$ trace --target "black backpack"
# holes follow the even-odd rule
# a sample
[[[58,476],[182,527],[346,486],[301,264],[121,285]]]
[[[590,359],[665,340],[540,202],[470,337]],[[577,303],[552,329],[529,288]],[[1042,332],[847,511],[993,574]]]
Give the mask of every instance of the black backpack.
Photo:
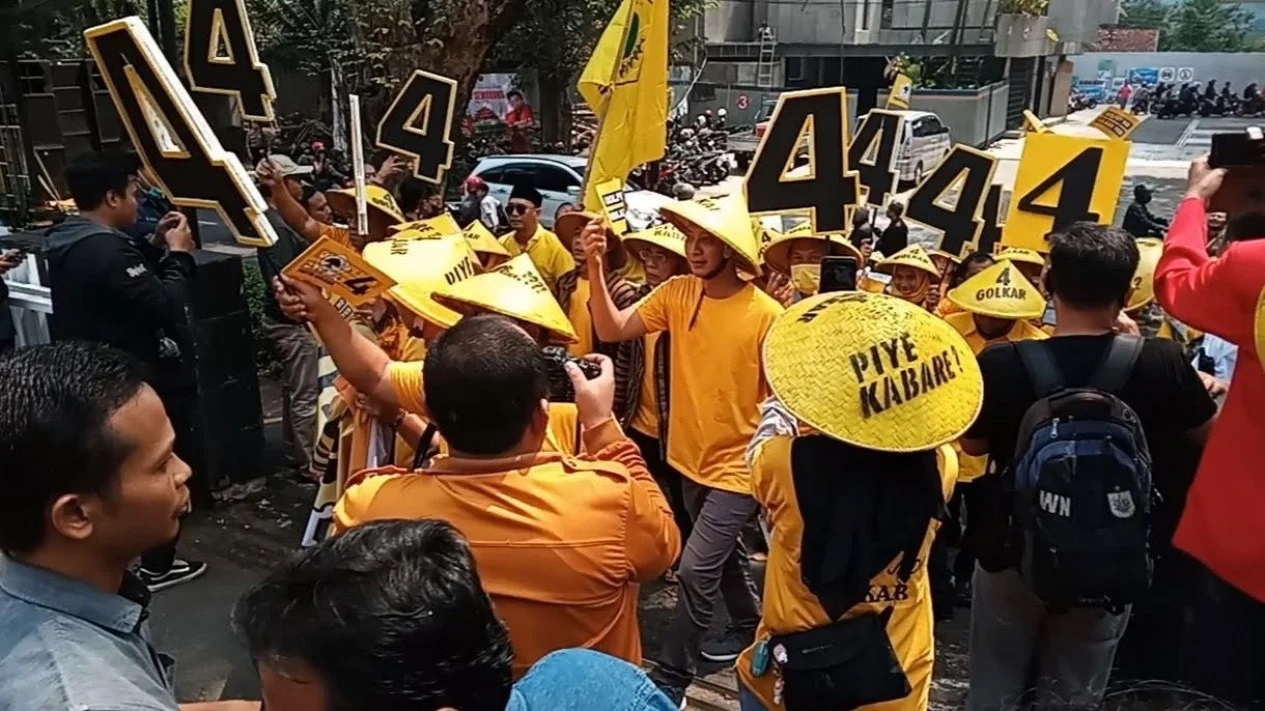
[[[1151,457],[1138,415],[1117,396],[1127,382],[1144,343],[1140,338],[1115,336],[1085,389],[1064,387],[1061,373],[1045,342],[1027,341],[1015,344],[1038,398],[1022,419],[1012,466],[1016,538],[1022,541],[1018,570],[1032,591],[1053,610],[1075,607],[1099,607],[1116,610],[1139,599],[1149,589],[1154,564],[1148,547],[1152,494]]]

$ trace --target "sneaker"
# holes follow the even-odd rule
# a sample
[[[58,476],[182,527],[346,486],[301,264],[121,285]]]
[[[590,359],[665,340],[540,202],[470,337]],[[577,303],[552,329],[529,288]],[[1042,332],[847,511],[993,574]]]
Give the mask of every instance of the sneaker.
[[[208,570],[205,562],[183,560],[176,558],[168,571],[161,573],[150,571],[142,567],[137,572],[140,578],[146,585],[151,593],[156,593],[199,578]]]
[[[722,635],[704,641],[700,650],[700,655],[703,659],[713,662],[727,663],[735,661],[744,650],[754,642],[755,632],[754,628],[741,628],[730,625]]]
[[[661,681],[654,682],[658,688],[679,711],[684,711],[687,706],[686,694],[687,686],[674,684]]]

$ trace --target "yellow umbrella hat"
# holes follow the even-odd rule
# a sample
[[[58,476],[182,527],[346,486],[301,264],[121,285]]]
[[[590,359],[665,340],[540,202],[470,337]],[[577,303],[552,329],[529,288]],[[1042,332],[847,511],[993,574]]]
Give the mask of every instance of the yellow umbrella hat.
[[[1039,252],[1029,249],[1017,247],[1005,247],[994,256],[999,259],[1010,259],[1012,262],[1030,264],[1038,266],[1045,266],[1045,257]]]
[[[509,253],[490,230],[480,220],[476,220],[461,232],[476,253],[498,256],[509,257]]]
[[[471,307],[484,311],[492,312],[541,327],[568,343],[573,343],[578,340],[571,323],[527,254],[521,254],[493,270],[445,287],[435,294],[435,301],[458,311],[464,311]]]
[[[411,238],[422,238],[439,237],[462,233],[461,228],[450,214],[444,213],[436,217],[397,224],[388,229],[396,237],[401,232],[417,233],[411,235]]]
[[[460,320],[460,314],[437,302],[434,297],[437,290],[476,275],[481,271],[475,256],[466,242],[457,235],[434,239],[396,240],[371,243],[365,246],[364,255],[367,262],[392,277],[398,283],[388,292],[393,300],[412,313],[442,328],[449,328]]]
[[[1154,282],[1156,269],[1163,251],[1163,240],[1155,238],[1144,238],[1136,240],[1140,258],[1132,282],[1132,287],[1125,310],[1131,312],[1141,309],[1151,303],[1155,298]]]
[[[949,301],[965,311],[980,315],[1012,320],[1037,318],[1045,314],[1046,302],[1039,290],[1028,281],[1014,264],[1007,259],[1001,260],[967,280],[946,294]]]
[[[941,278],[941,273],[925,249],[919,245],[911,245],[890,256],[883,259],[873,267],[877,272],[890,274],[896,266],[909,266],[926,272],[936,279]]]
[[[819,234],[813,232],[811,222],[806,221],[788,231],[777,236],[765,249],[763,256],[766,265],[775,270],[784,273],[789,273],[789,253],[793,242],[797,240],[812,240],[825,242],[829,245],[828,254],[854,257],[859,265],[863,260],[861,253],[847,241],[843,235],[835,234]]]
[[[685,247],[685,235],[678,228],[668,223],[663,223],[638,232],[631,233],[624,237],[624,244],[631,251],[637,251],[648,245],[658,246],[683,258],[687,258]]]
[[[772,391],[793,415],[810,427],[836,439],[864,448],[890,452],[927,451],[961,437],[974,421],[982,407],[983,385],[978,363],[968,344],[951,325],[918,306],[887,295],[858,292],[838,292],[815,295],[793,305],[776,319],[764,342],[764,370]]]
[[[663,218],[688,234],[692,228],[696,228],[714,236],[732,249],[745,270],[753,274],[760,274],[759,240],[754,232],[744,196],[740,193],[717,197],[708,197],[687,201],[672,201],[659,208]]]

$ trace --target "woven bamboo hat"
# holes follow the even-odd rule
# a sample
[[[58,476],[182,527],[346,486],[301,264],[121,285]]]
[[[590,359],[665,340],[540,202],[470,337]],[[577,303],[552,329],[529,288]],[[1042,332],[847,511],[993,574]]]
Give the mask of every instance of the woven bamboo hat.
[[[631,251],[635,252],[649,245],[660,247],[683,258],[687,258],[685,247],[685,235],[678,228],[668,223],[662,223],[642,231],[631,233],[624,237],[624,244]]]
[[[708,197],[687,201],[672,201],[659,208],[664,219],[688,234],[692,226],[714,236],[732,249],[742,268],[752,274],[760,274],[759,242],[752,226],[744,195],[740,193],[717,197]]]
[[[438,303],[463,313],[473,307],[481,311],[492,312],[541,327],[567,343],[573,343],[578,340],[571,323],[528,255],[521,254],[493,270],[455,283],[438,291],[434,297]]]
[[[764,249],[763,258],[767,266],[782,273],[789,273],[789,254],[792,244],[797,240],[812,240],[828,243],[828,254],[840,256],[849,256],[855,258],[859,265],[863,260],[860,251],[851,245],[843,235],[835,234],[819,234],[813,232],[811,222],[806,221],[779,236]]]
[[[774,393],[792,414],[812,428],[847,443],[879,451],[908,452],[929,450],[959,438],[974,421],[982,406],[983,385],[978,363],[968,344],[949,324],[918,306],[886,295],[858,292],[840,292],[815,295],[795,304],[777,318],[764,341],[764,371]]]
[[[503,246],[492,232],[480,220],[476,220],[461,232],[476,254],[485,254],[509,258],[510,254],[507,249]]]
[[[369,263],[392,277],[397,283],[388,293],[393,300],[412,313],[442,328],[450,328],[460,320],[460,314],[435,301],[435,291],[474,276],[481,271],[477,259],[466,242],[457,235],[433,239],[395,240],[371,243],[365,246],[364,257]]]
[[[391,193],[382,187],[375,185],[367,185],[365,194],[371,224],[376,224],[387,230],[392,226],[406,221],[403,214]],[[325,195],[332,209],[345,217],[351,217],[355,215],[356,208],[355,189],[328,190]]]
[[[1014,264],[1007,259],[1003,259],[948,292],[946,299],[966,312],[1005,319],[1030,319],[1040,317],[1045,313],[1046,303],[1039,290],[1028,281]]]
[[[410,238],[425,238],[446,236],[461,233],[461,228],[450,214],[445,213],[432,218],[401,223],[393,226],[389,229],[393,237],[404,232],[410,233]]]
[[[1155,238],[1143,238],[1136,241],[1140,257],[1139,262],[1132,281],[1132,287],[1125,310],[1132,312],[1142,308],[1154,301],[1155,295],[1154,283],[1157,266],[1163,251],[1163,240]]]
[[[874,266],[874,270],[883,273],[890,274],[898,266],[908,266],[928,273],[934,278],[938,278],[942,275],[925,248],[919,245],[910,245],[891,256],[883,259]]]

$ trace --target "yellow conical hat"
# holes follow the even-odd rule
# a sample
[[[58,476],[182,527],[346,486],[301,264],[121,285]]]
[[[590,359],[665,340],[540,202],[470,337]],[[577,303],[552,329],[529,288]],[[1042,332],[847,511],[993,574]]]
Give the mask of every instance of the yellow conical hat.
[[[1047,305],[1039,291],[1027,280],[1016,266],[1006,258],[1001,260],[972,277],[948,292],[947,297],[950,302],[971,313],[1005,319],[1029,319],[1043,316]]]
[[[829,255],[848,256],[855,258],[859,265],[863,260],[860,251],[851,245],[843,235],[835,234],[819,234],[813,232],[811,222],[806,221],[779,236],[764,249],[763,258],[767,266],[782,273],[789,273],[789,252],[793,241],[802,239],[823,241],[829,243]]]
[[[371,216],[376,213],[388,219],[390,225],[404,222],[405,218],[396,201],[390,192],[380,186],[374,185],[366,185],[366,203],[369,207]],[[355,202],[355,189],[330,190],[325,193],[327,200],[335,211],[345,216],[354,216],[356,207]]]
[[[941,274],[925,249],[919,245],[910,245],[891,256],[883,259],[876,264],[874,269],[882,273],[890,274],[896,266],[908,266],[922,270],[938,279]]]
[[[929,450],[959,438],[974,421],[982,406],[983,382],[976,357],[964,339],[948,323],[915,305],[890,296],[860,292],[840,292],[815,295],[793,305],[776,319],[764,342],[764,370],[772,391],[796,418],[822,433],[853,445],[881,451],[906,452]]]
[[[1017,247],[1005,247],[995,255],[999,259],[1010,259],[1012,262],[1030,264],[1038,266],[1045,266],[1045,259],[1042,254],[1034,250]]]
[[[647,245],[653,245],[674,253],[683,258],[687,258],[685,247],[685,234],[669,223],[663,223],[644,230],[626,235],[623,240],[626,247],[631,251],[636,251]]]
[[[751,217],[750,220],[753,234],[757,237],[759,255],[762,259],[765,251],[771,243],[777,240],[781,237],[782,233],[765,225],[760,217]]]
[[[389,232],[393,233],[391,238],[406,238],[410,239],[427,238],[434,238],[458,234],[463,232],[451,214],[445,213],[436,217],[397,224],[389,228]]]
[[[462,233],[475,253],[499,256],[510,257],[509,253],[490,230],[480,220],[474,220]]]
[[[542,327],[569,343],[578,341],[571,323],[527,254],[521,254],[492,271],[461,281],[440,290],[435,296],[435,301],[461,312],[470,307],[495,313]]]
[[[434,298],[435,291],[473,276],[481,271],[477,259],[466,242],[457,236],[433,239],[397,240],[371,243],[365,246],[364,256],[367,261],[393,278],[398,284],[388,292],[392,299],[414,314],[442,328],[449,328],[461,319],[458,313],[436,302]]]
[[[1151,303],[1155,298],[1154,284],[1155,274],[1163,249],[1163,240],[1155,238],[1142,238],[1136,240],[1140,256],[1139,262],[1132,280],[1132,287],[1125,310],[1131,312],[1141,309]]]
[[[759,274],[761,262],[759,256],[759,241],[753,229],[745,198],[741,193],[717,197],[706,197],[689,201],[671,201],[660,208],[661,215],[669,222],[688,234],[691,224],[718,238],[732,249],[740,262],[745,262],[743,268],[753,274]]]

